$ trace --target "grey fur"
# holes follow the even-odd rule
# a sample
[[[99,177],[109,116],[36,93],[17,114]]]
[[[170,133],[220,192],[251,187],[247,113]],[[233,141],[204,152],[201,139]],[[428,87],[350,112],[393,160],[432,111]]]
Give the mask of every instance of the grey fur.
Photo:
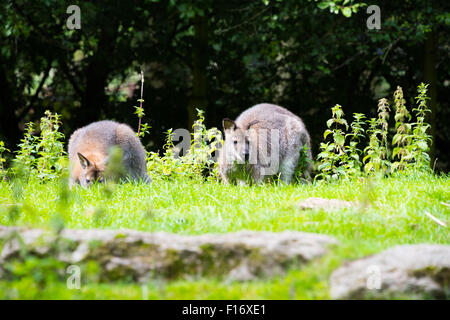
[[[123,164],[129,177],[136,181],[141,180],[147,183],[152,182],[147,173],[146,166],[146,152],[140,140],[136,137],[135,133],[128,125],[109,120],[105,120],[92,123],[75,131],[70,138],[68,148],[69,159],[71,171],[69,181],[70,186],[78,183],[83,186],[87,186],[82,177],[86,170],[82,167],[79,153],[98,166],[104,168],[108,158],[108,153],[111,147],[116,146],[120,147],[123,152]]]
[[[306,145],[307,149],[306,155],[309,159],[307,167],[303,174],[304,178],[310,180],[312,158],[310,137],[302,120],[296,115],[284,108],[273,104],[264,103],[253,106],[242,113],[234,122],[228,119],[224,119],[225,142],[219,156],[219,168],[222,179],[226,183],[233,181],[242,182],[248,174],[254,182],[259,183],[270,176],[281,173],[280,179],[286,183],[290,183],[299,161],[302,150]],[[279,163],[271,170],[266,169],[272,160]],[[244,160],[246,152],[248,156],[248,163]]]

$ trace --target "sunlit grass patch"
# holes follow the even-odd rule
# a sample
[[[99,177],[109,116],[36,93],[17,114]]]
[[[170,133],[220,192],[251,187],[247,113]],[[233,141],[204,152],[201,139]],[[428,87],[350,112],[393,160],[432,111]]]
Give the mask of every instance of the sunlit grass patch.
[[[0,224],[50,228],[56,219],[62,219],[65,228],[77,228],[132,229],[151,232],[161,231],[189,235],[233,232],[241,230],[274,231],[292,230],[325,234],[335,237],[342,243],[324,257],[298,270],[293,270],[280,277],[243,283],[222,281],[208,278],[192,281],[184,280],[151,282],[145,290],[140,284],[107,284],[87,283],[79,290],[68,290],[64,283],[52,283],[44,288],[38,288],[35,284],[25,283],[27,278],[12,282],[0,282],[2,298],[70,298],[191,299],[328,299],[328,278],[332,271],[345,261],[375,253],[398,244],[427,243],[450,244],[449,229],[439,225],[427,216],[427,212],[448,224],[450,209],[450,184],[447,176],[426,176],[395,177],[370,181],[358,179],[354,181],[325,184],[238,186],[189,180],[167,181],[156,179],[152,185],[126,183],[117,185],[105,193],[105,186],[96,185],[89,189],[74,188],[65,201],[61,200],[62,193],[60,182],[41,183],[34,181],[25,186],[19,199],[14,199],[11,182],[0,182]],[[320,210],[301,210],[297,204],[308,197],[316,197],[354,201],[361,204],[351,208],[328,211]],[[17,211],[13,218],[10,210],[14,205]]]

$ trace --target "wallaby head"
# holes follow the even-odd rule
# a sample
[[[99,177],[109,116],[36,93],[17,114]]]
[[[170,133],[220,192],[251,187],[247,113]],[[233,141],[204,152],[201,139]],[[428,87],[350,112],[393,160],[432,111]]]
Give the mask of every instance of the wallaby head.
[[[249,161],[250,157],[251,141],[251,133],[249,130],[253,124],[259,123],[257,120],[250,122],[245,128],[241,128],[237,126],[235,122],[231,119],[225,118],[222,122],[225,134],[224,149],[226,154],[226,158],[228,162],[235,162],[242,164]]]
[[[103,183],[104,181],[104,176],[103,176],[107,161],[107,157],[99,161],[95,161],[91,158],[90,160],[82,154],[78,152],[77,153],[82,170],[79,176],[79,182],[82,187],[87,187],[96,182]]]

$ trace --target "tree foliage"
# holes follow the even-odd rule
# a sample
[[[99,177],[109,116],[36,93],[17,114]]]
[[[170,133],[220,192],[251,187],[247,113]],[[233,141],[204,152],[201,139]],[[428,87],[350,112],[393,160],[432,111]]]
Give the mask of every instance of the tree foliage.
[[[25,123],[39,120],[47,108],[62,115],[63,129],[66,138],[78,127],[99,119],[108,118],[126,122],[138,129],[132,106],[140,97],[140,70],[144,70],[146,79],[144,123],[148,122],[151,128],[143,141],[151,150],[160,151],[168,128],[190,128],[198,108],[205,109],[206,125],[219,127],[222,117],[233,117],[252,105],[265,101],[283,105],[303,118],[313,138],[313,152],[317,152],[329,106],[337,103],[344,105],[348,114],[363,113],[370,117],[376,116],[376,102],[398,83],[404,88],[413,88],[420,82],[430,83],[430,130],[435,144],[431,149],[439,159],[437,166],[443,169],[448,168],[448,141],[449,95],[448,84],[449,64],[448,47],[450,16],[446,1],[375,1],[381,9],[381,30],[369,30],[366,26],[367,15],[363,2],[346,0],[322,1],[299,0],[225,1],[152,0],[76,2],[81,10],[81,29],[69,30],[66,26],[68,3],[60,0],[5,0],[0,9],[0,137],[13,150],[23,134]],[[405,92],[405,96],[413,97],[415,92]],[[427,69],[423,65],[435,66]]]

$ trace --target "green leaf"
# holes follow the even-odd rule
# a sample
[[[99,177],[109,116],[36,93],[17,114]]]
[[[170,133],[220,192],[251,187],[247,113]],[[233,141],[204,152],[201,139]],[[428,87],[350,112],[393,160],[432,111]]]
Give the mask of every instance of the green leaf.
[[[426,142],[422,141],[418,141],[417,144],[417,145],[422,151],[426,151],[428,148],[428,146]]]
[[[402,137],[401,136],[401,135],[396,134],[393,138],[392,144],[394,144],[394,145],[398,143]]]
[[[328,8],[330,5],[330,1],[323,1],[325,2],[321,2],[317,5],[319,9],[323,9],[321,10]]]
[[[392,155],[392,157],[395,157],[401,149],[402,148],[394,148]]]
[[[326,158],[328,156],[328,152],[322,152],[318,154],[317,158],[319,159]]]
[[[366,160],[370,158],[370,155],[366,155],[363,159],[363,162],[366,163]]]
[[[345,142],[345,137],[341,134],[338,132],[336,132],[333,136],[335,141],[337,145],[343,146]]]
[[[324,163],[318,166],[318,170],[320,171],[324,171],[323,170],[328,168],[330,165],[330,163],[326,162],[328,163]]]
[[[351,8],[347,7],[346,7],[342,9],[342,13],[345,17],[349,18],[350,16],[351,18],[352,12]]]
[[[332,131],[328,129],[326,130],[325,130],[324,134],[324,138],[325,140],[327,136],[332,133]]]

